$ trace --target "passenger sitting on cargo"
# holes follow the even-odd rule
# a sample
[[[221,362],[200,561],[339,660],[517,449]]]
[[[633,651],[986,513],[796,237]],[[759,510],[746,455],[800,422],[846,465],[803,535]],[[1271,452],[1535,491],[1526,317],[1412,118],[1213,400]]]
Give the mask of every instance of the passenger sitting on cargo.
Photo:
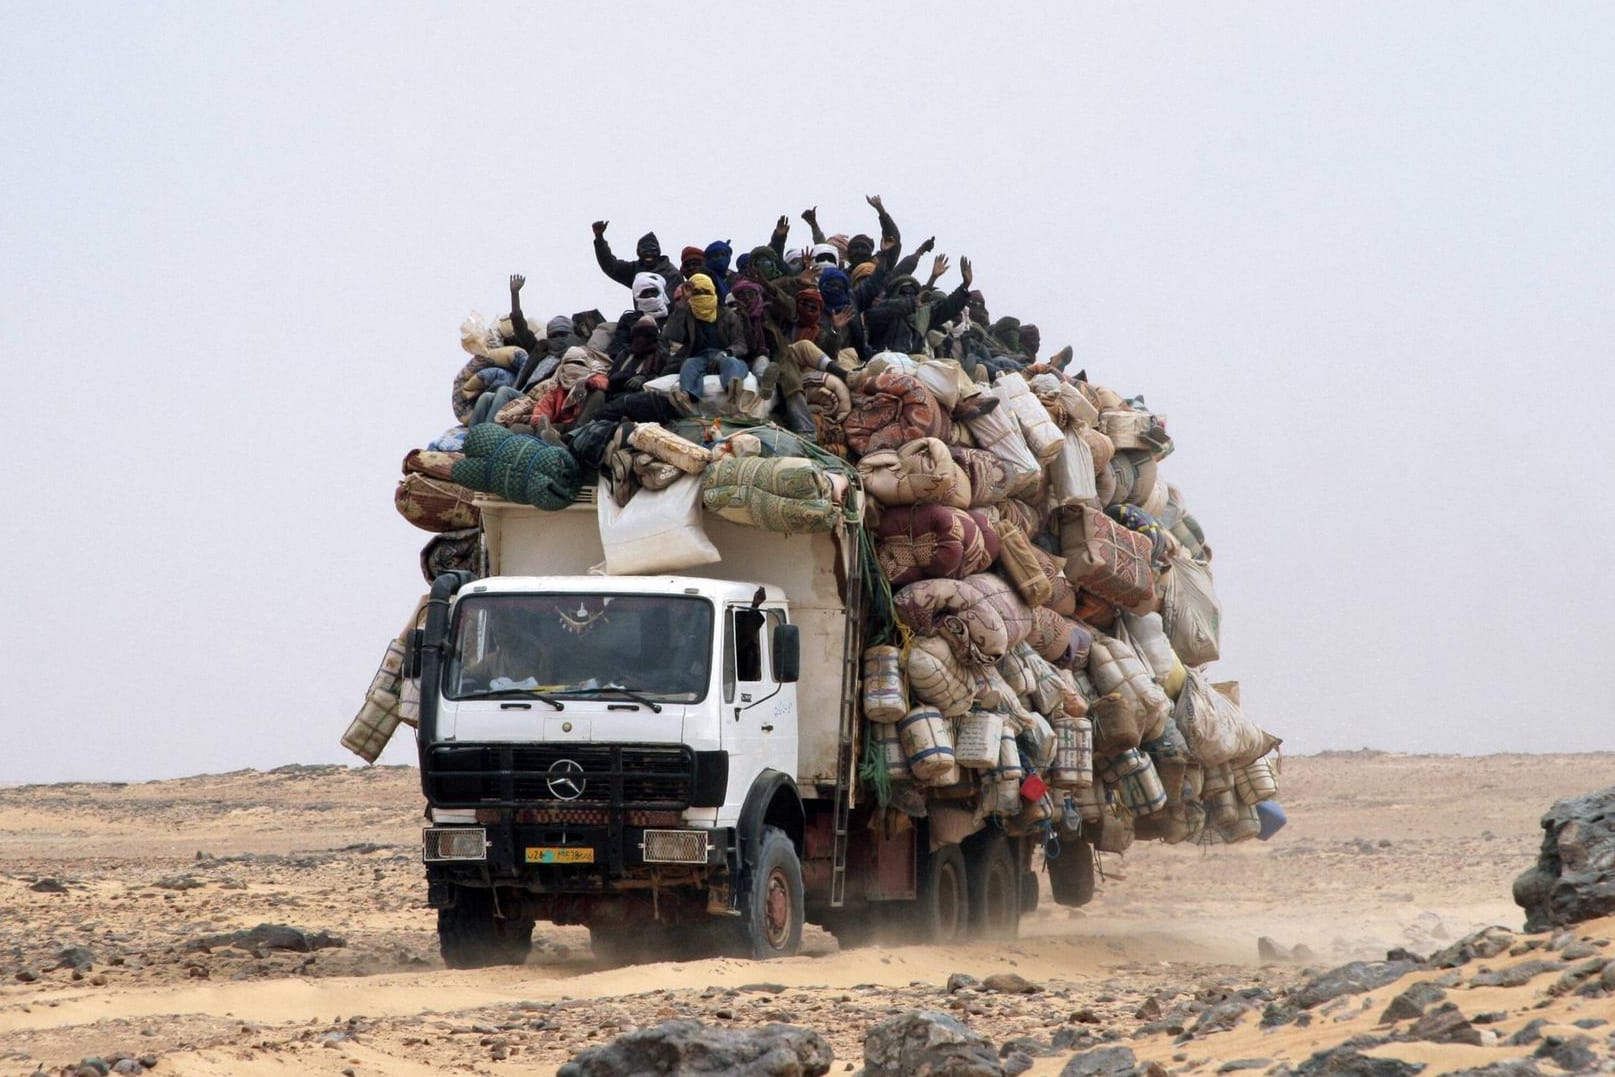
[[[921,302],[921,284],[912,276],[895,277],[887,285],[886,296],[866,311],[865,321],[870,346],[877,351],[896,351],[903,354],[930,354],[927,333],[958,316],[965,308],[973,278],[971,264],[968,258],[960,258],[961,283],[953,292],[938,300]]]
[[[680,272],[684,279],[688,280],[693,274],[706,272],[704,248],[694,246],[687,246],[682,249],[680,264]]]
[[[667,373],[673,365],[665,345],[660,338],[659,328],[653,316],[643,315],[628,325],[626,344],[614,359],[608,377],[607,400],[642,390],[647,382]]]
[[[797,341],[788,346],[785,358],[774,367],[778,372],[777,383],[781,395],[786,427],[793,432],[809,440],[816,440],[817,428],[812,411],[805,396],[803,374],[808,371],[817,370],[844,382],[846,378],[845,372],[821,349],[811,341]]]
[[[655,232],[648,232],[640,238],[636,246],[636,260],[632,262],[615,258],[604,235],[610,221],[599,220],[592,223],[595,254],[602,273],[626,287],[632,287],[634,276],[642,271],[661,274],[670,290],[674,289],[685,279],[662,252]]]
[[[524,409],[521,402],[514,402],[498,413],[497,421],[506,426],[521,424],[537,427],[546,424],[563,433],[589,418],[604,402],[610,362],[604,355],[582,346],[575,346],[565,353],[553,377],[529,392],[530,407]]]
[[[608,353],[616,360],[627,350],[631,328],[644,316],[650,316],[659,330],[670,314],[671,304],[665,282],[659,274],[643,273],[636,276],[633,290],[635,306],[618,319]]]
[[[704,251],[704,271],[713,281],[721,300],[727,297],[731,281],[731,261],[734,253],[731,244],[723,239],[707,245]]]
[[[786,333],[768,311],[762,285],[751,279],[742,279],[736,282],[731,292],[734,310],[740,317],[745,330],[748,356],[751,360],[754,373],[763,374],[758,368],[779,359],[788,340]]]

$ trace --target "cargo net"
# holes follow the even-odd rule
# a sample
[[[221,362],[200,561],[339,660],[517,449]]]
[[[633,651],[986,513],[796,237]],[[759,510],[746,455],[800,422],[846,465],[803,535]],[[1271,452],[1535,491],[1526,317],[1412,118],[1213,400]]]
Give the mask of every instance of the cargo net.
[[[878,197],[870,199],[880,234],[824,236],[812,210],[804,213],[813,244],[790,250],[790,220],[781,217],[767,243],[737,254],[727,241],[683,248],[675,264],[651,232],[637,239],[631,260],[615,256],[603,221],[594,224],[594,255],[618,317],[593,310],[533,321],[522,309],[523,277],[510,277],[510,314],[492,322],[473,312],[459,329],[466,360],[451,381],[454,426],[405,458],[394,502],[408,521],[435,534],[420,559],[428,580],[452,568],[476,569],[479,496],[557,510],[582,500],[596,503],[608,574],[679,572],[718,558],[702,527],[707,515],[776,533],[842,532],[869,582],[861,699],[859,794],[876,798],[891,822],[936,814],[952,840],[989,825],[1119,852],[1136,838],[1203,843],[1267,837],[1283,823],[1276,782],[1278,741],[1242,714],[1237,683],[1212,681],[1207,665],[1218,658],[1220,616],[1205,533],[1161,468],[1174,449],[1165,416],[1087,376],[1067,346],[1045,357],[1038,327],[1011,316],[992,317],[969,260],[933,255],[931,240],[905,255],[899,228]]]

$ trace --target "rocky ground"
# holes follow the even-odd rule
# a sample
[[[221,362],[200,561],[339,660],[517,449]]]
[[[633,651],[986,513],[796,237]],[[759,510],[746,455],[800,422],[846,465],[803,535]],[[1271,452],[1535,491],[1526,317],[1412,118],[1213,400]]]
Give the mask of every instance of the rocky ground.
[[[676,1019],[693,1018],[710,1030],[797,1024],[823,1037],[833,1074],[862,1068],[869,1029],[915,1010],[950,1015],[986,1043],[1004,1071],[1048,1076],[1081,1069],[1095,1047],[1126,1047],[1136,1065],[1174,1072],[1453,1072],[1520,1059],[1544,1075],[1610,1068],[1615,921],[1593,921],[1567,933],[1469,935],[1491,924],[1521,927],[1509,885],[1536,858],[1540,816],[1555,799],[1611,785],[1615,756],[1412,757],[1366,752],[1287,758],[1282,779],[1291,825],[1270,843],[1203,849],[1150,845],[1110,858],[1097,901],[1081,911],[1040,904],[1015,943],[843,950],[811,927],[804,956],[764,965],[728,959],[611,967],[594,960],[583,929],[541,929],[526,967],[459,972],[442,968],[418,862],[419,794],[413,769],[296,767],[137,784],[71,784],[0,789],[0,1075],[144,1070],[185,1075],[278,1074],[552,1073],[585,1048]]]

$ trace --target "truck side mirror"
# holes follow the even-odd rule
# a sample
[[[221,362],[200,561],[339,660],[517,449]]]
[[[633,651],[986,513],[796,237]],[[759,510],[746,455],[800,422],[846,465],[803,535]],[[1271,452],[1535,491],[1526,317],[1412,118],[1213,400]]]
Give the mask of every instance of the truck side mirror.
[[[406,646],[402,672],[404,677],[411,680],[418,679],[421,671],[421,657],[424,646],[425,629],[416,628],[410,632]]]
[[[783,624],[775,626],[772,636],[771,666],[777,683],[796,683],[800,678],[800,629],[798,625]]]

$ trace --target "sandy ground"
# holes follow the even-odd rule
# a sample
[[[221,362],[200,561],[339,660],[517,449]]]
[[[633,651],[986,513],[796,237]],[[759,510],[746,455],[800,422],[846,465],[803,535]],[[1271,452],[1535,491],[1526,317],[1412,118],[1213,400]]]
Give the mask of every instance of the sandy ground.
[[[1408,983],[1435,979],[1430,971],[1323,1007],[1308,1024],[1261,1029],[1259,1006],[1229,1029],[1182,1039],[1148,1024],[1154,1014],[1185,1002],[1211,1003],[1240,991],[1281,992],[1347,960],[1379,960],[1393,946],[1427,954],[1486,924],[1522,925],[1509,885],[1536,858],[1540,816],[1554,800],[1615,783],[1615,755],[1416,757],[1366,752],[1286,758],[1281,780],[1291,825],[1271,842],[1205,849],[1144,845],[1106,861],[1099,897],[1082,911],[1041,903],[1015,943],[843,950],[811,926],[803,956],[769,964],[722,959],[609,968],[593,959],[583,929],[542,926],[527,966],[477,971],[444,970],[418,864],[419,793],[412,768],[294,767],[137,784],[74,784],[0,789],[0,1075],[56,1071],[88,1057],[149,1056],[159,1073],[190,1075],[505,1073],[548,1075],[580,1049],[677,1016],[740,1028],[780,1021],[814,1027],[835,1047],[835,1074],[859,1068],[866,1028],[898,1011],[947,1011],[999,1044],[1018,1037],[1051,1050],[1028,1073],[1053,1076],[1081,1046],[1112,1038],[1175,1073],[1214,1073],[1227,1061],[1260,1059],[1256,1073],[1375,1030],[1386,1003]],[[1490,1014],[1483,1046],[1395,1042],[1370,1051],[1429,1064],[1430,1075],[1531,1053],[1505,1041],[1532,1017],[1589,1030],[1606,1058],[1615,1000],[1551,993],[1548,973],[1513,988],[1468,986],[1475,965],[1447,987],[1466,1015]],[[304,952],[239,948],[208,939],[264,922],[339,936],[345,944]],[[1042,989],[1033,995],[945,990],[952,972],[980,978],[1013,971]],[[1615,935],[1615,922],[1601,920],[1577,929],[1600,953]],[[1257,941],[1265,935],[1291,959],[1262,961]],[[1495,969],[1541,956],[1520,950],[1483,965]]]

